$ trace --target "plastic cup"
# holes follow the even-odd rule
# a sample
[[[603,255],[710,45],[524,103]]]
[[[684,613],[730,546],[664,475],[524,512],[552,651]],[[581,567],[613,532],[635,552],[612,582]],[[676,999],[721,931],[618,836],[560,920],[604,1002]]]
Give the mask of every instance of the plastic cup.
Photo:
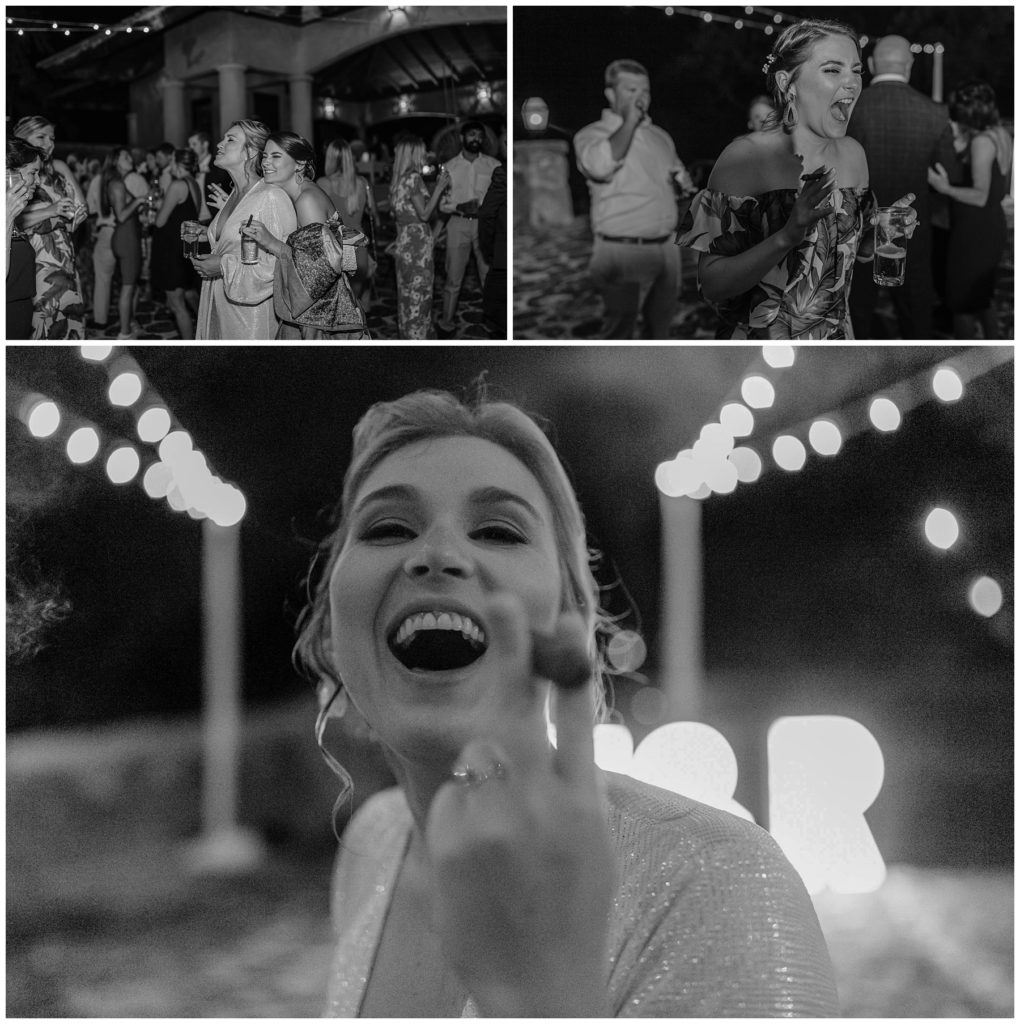
[[[873,266],[873,279],[876,284],[893,287],[902,286],[904,282],[907,247],[907,231],[912,211],[907,207],[883,207],[876,210],[875,235],[875,252]]]

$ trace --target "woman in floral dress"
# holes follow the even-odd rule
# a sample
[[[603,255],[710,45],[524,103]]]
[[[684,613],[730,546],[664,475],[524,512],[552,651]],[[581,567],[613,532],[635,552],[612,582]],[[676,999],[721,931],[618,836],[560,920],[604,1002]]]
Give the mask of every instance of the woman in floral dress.
[[[706,188],[697,194],[677,233],[678,244],[700,251],[699,282],[703,296],[716,310],[724,324],[723,336],[738,339],[853,339],[847,305],[855,262],[873,259],[872,217],[875,203],[864,149],[845,132],[862,86],[861,48],[855,30],[838,22],[806,20],[787,27],[763,66],[776,111],[762,129],[733,141],[717,160]],[[895,204],[907,206],[915,197],[909,194]]]
[[[34,200],[25,210],[18,224],[29,240],[35,253],[36,285],[32,323],[32,339],[84,339],[85,310],[72,237],[74,230],[87,218],[87,209],[82,192],[66,163],[52,158],[55,142],[54,125],[43,117],[31,116],[20,119],[13,134],[41,150],[45,158],[39,176]]]
[[[430,196],[421,174],[425,151],[425,143],[419,137],[409,137],[396,144],[390,195],[391,207],[396,220],[398,231],[395,247],[396,260],[399,336],[403,339],[428,339],[432,337],[432,303],[434,274],[433,237],[428,223],[450,181],[445,169],[440,175]]]

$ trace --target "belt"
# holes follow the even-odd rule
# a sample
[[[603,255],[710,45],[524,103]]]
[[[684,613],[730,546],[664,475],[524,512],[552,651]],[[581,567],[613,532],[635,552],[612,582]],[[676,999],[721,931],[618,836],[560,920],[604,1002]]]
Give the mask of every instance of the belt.
[[[452,215],[466,219],[478,219],[478,213],[464,213],[457,211],[453,211]]]
[[[651,245],[660,244],[668,240],[671,236],[667,235],[651,238],[633,237],[611,236],[598,233],[597,237],[605,241],[617,243],[637,245]]]

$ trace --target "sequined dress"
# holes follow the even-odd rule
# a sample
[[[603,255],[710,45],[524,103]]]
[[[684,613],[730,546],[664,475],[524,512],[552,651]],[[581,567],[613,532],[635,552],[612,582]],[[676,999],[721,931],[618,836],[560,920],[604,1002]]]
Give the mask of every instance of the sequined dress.
[[[800,245],[788,252],[751,291],[712,305],[728,328],[730,339],[836,340],[854,338],[847,308],[857,252],[874,204],[874,194],[867,189],[841,188],[836,193],[837,213],[814,224]],[[706,188],[696,195],[677,232],[677,244],[704,253],[732,256],[745,252],[780,230],[786,224],[799,191],[792,189],[775,189],[756,196],[735,196]]]
[[[830,961],[811,902],[800,879],[768,833],[743,819],[620,775],[605,773],[608,785],[609,826],[615,852],[618,884],[610,919],[609,997],[614,1017],[715,1017],[838,1016],[839,1011]],[[333,880],[332,912],[338,942],[331,971],[326,1017],[358,1017],[397,877],[408,845],[413,819],[401,789],[389,789],[368,799],[345,830]],[[469,998],[461,1016],[478,1016],[478,1008]]]

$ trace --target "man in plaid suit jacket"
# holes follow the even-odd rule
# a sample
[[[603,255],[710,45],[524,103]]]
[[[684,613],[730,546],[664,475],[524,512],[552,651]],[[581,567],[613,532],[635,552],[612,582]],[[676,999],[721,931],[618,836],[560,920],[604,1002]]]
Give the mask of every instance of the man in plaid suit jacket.
[[[931,198],[927,178],[928,166],[939,160],[948,168],[956,166],[947,108],[931,100],[908,84],[913,59],[908,41],[900,36],[885,36],[877,42],[868,63],[873,78],[855,105],[847,134],[860,142],[866,153],[870,174],[870,183],[881,206],[887,206],[911,192],[918,215],[917,227],[909,243],[904,286],[890,288],[902,339],[931,340],[935,299],[931,259]],[[861,265],[855,273],[850,296],[850,311],[855,334],[860,339],[876,339],[873,316],[878,292],[869,268]]]

